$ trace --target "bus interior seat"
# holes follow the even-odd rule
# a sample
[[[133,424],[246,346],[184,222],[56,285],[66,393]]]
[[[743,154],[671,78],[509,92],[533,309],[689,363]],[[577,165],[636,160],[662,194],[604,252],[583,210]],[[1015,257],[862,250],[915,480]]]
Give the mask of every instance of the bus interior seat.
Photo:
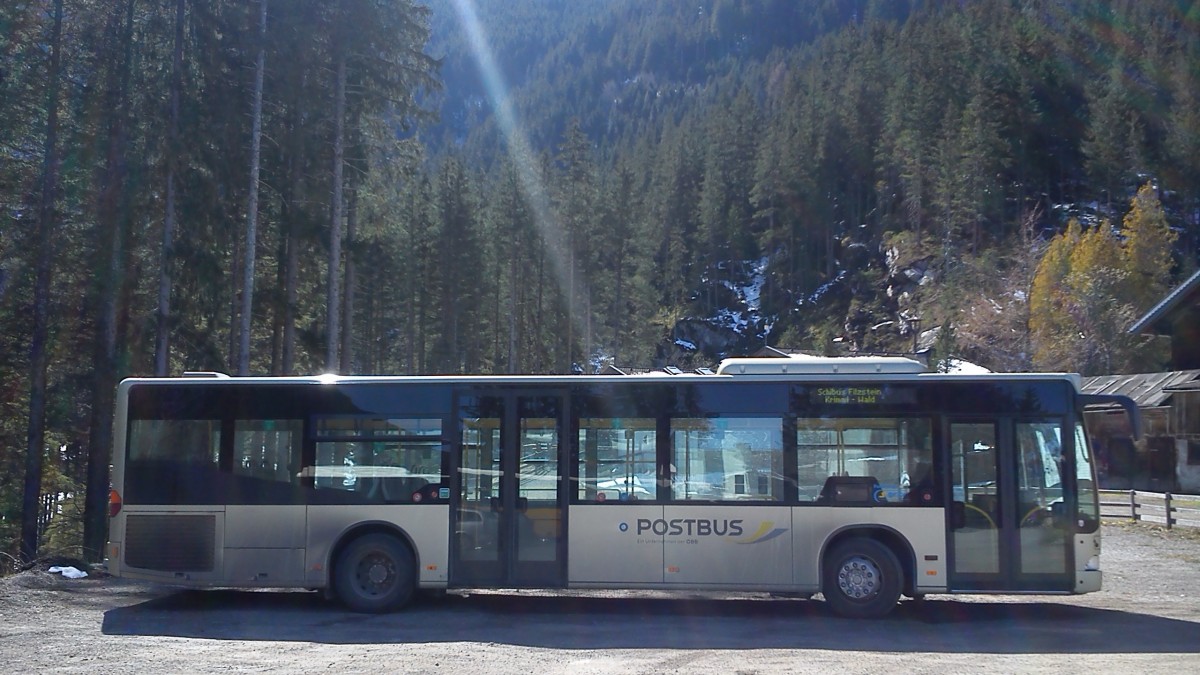
[[[413,494],[428,484],[427,480],[417,477],[385,477],[376,479],[379,482],[383,500],[387,502],[408,502],[413,501]]]
[[[849,504],[868,505],[885,501],[879,482],[874,476],[844,476],[834,475],[828,477],[816,501],[827,504]]]

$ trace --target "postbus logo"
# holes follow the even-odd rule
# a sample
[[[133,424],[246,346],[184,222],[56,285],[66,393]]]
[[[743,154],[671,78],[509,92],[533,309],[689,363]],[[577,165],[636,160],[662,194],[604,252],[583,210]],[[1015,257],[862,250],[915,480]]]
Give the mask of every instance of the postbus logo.
[[[672,536],[697,537],[723,537],[732,543],[743,544],[756,544],[771,540],[785,533],[788,529],[775,527],[774,521],[761,521],[756,529],[748,536],[744,519],[701,519],[693,518],[659,519],[641,518],[636,521],[634,530],[639,537],[648,534],[661,537]],[[622,532],[630,531],[630,525],[622,521],[617,528]]]
[[[762,521],[756,531],[743,539],[735,540],[734,543],[743,544],[756,544],[771,540],[784,534],[788,529],[775,527],[774,521]]]

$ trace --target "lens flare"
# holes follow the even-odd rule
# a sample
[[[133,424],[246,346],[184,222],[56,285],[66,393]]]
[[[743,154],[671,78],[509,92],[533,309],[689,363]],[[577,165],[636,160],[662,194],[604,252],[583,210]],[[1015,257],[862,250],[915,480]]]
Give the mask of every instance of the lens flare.
[[[553,274],[570,309],[569,321],[575,326],[575,335],[583,335],[584,322],[579,312],[577,299],[589,297],[579,271],[571,269],[567,239],[559,217],[553,210],[544,184],[534,168],[537,164],[527,137],[517,120],[508,88],[496,64],[494,55],[475,8],[474,0],[454,0],[454,6],[459,21],[466,33],[469,45],[489,98],[498,127],[502,134],[508,154],[516,171],[521,190],[529,203],[535,224],[552,267]],[[574,346],[569,344],[568,348],[574,353]]]

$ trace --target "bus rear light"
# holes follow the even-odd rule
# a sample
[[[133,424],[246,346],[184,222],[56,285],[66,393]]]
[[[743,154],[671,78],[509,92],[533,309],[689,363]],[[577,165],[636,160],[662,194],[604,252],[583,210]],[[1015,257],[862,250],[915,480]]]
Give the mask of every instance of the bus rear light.
[[[115,489],[111,489],[109,497],[109,517],[112,518],[117,516],[121,510],[122,506],[122,500],[120,494]]]

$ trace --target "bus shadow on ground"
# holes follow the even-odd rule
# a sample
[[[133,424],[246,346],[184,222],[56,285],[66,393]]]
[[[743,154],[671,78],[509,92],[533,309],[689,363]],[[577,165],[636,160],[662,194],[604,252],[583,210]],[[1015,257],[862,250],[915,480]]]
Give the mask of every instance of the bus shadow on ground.
[[[970,602],[938,598],[921,603],[903,602],[885,619],[857,621],[835,617],[823,602],[801,600],[567,596],[493,593],[418,599],[403,611],[379,616],[349,613],[315,593],[213,591],[182,591],[141,603],[105,611],[102,630],[105,634],[182,637],[224,640],[298,641],[337,644],[475,642],[558,649],[655,648],[668,649],[819,649],[849,651],[1024,654],[1099,653],[1200,653],[1197,623],[1152,615],[1047,602]]]

